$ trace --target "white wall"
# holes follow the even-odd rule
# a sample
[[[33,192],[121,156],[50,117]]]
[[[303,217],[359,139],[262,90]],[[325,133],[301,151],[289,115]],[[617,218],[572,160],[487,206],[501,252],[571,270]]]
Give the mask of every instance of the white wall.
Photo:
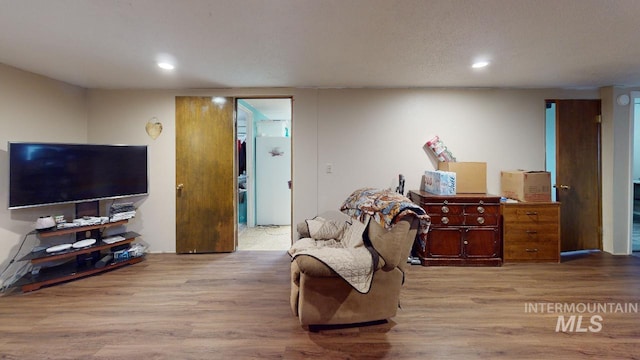
[[[336,209],[350,192],[361,186],[395,187],[399,172],[407,177],[406,189],[417,189],[421,173],[435,165],[421,147],[431,135],[439,134],[460,161],[486,161],[488,165],[488,191],[494,193],[499,192],[499,170],[517,168],[544,169],[544,99],[599,98],[599,91],[478,89],[230,89],[153,91],[149,90],[85,90],[2,66],[0,70],[0,128],[2,136],[12,140],[22,140],[148,144],[150,157],[150,195],[136,200],[140,213],[128,227],[141,233],[153,252],[175,252],[175,96],[293,96],[292,140],[293,144],[293,224],[325,210]],[[31,231],[35,214],[0,209],[0,234],[5,241],[0,244],[0,258],[6,258],[25,232]],[[158,139],[152,141],[144,130],[145,123],[155,117],[164,124],[164,131]],[[325,173],[326,162],[333,164],[333,174]],[[0,154],[0,166],[6,167],[6,154]],[[18,117],[23,121],[15,126],[8,120]],[[33,99],[29,106],[15,106]],[[52,209],[44,208],[35,212],[48,213]]]
[[[499,192],[499,170],[516,168],[544,169],[544,99],[549,98],[574,98],[597,97],[597,92],[544,90],[437,90],[415,89],[219,89],[191,91],[142,91],[90,90],[89,95],[89,141],[147,143],[150,147],[150,170],[151,194],[139,202],[139,217],[128,226],[141,233],[154,252],[175,252],[175,132],[174,95],[206,96],[294,96],[293,136],[294,190],[293,196],[294,224],[325,210],[338,208],[349,193],[361,186],[395,187],[398,173],[407,175],[406,189],[418,188],[421,173],[434,165],[421,147],[431,135],[440,135],[460,161],[486,161],[488,165],[488,190],[493,193]],[[155,116],[164,124],[164,132],[156,141],[151,141],[143,130],[147,120]],[[332,163],[333,173],[327,174],[324,167],[328,163]]]
[[[602,112],[602,184],[603,250],[615,254],[629,254],[631,246],[629,239],[631,235],[632,178],[631,149],[632,130],[631,121],[631,109],[630,105],[622,106],[617,104],[615,99],[622,93],[629,93],[629,91],[621,88],[613,87],[601,88]]]
[[[368,90],[320,90],[318,105],[318,178],[319,208],[326,209],[338,207],[354,188],[366,186],[395,188],[399,172],[406,176],[405,190],[417,189],[423,170],[436,168],[435,161],[423,151],[423,144],[434,135],[439,135],[458,161],[487,161],[487,184],[489,193],[500,194],[500,171],[518,169],[545,170],[545,99],[597,97],[597,93],[584,91],[463,89],[373,89]],[[333,173],[327,174],[325,170],[328,163],[332,164]]]
[[[87,139],[87,112],[86,93],[84,89],[0,64],[0,265],[0,271],[4,269],[10,257],[17,251],[23,236],[34,229],[35,221],[39,216],[65,213],[67,207],[53,207],[7,210],[8,198],[8,164],[7,141],[63,142],[72,143],[84,143]]]
[[[316,180],[315,166],[307,166],[311,160],[315,163],[317,155],[315,122],[316,116],[316,90],[296,89],[231,89],[214,90],[174,91],[89,90],[89,142],[148,144],[149,148],[150,168],[150,195],[137,201],[138,213],[135,219],[129,223],[128,228],[141,234],[144,241],[150,245],[149,252],[175,252],[175,96],[230,96],[241,97],[264,96],[294,96],[293,144],[294,182],[293,204],[294,222],[300,221],[317,213]],[[156,117],[163,125],[163,133],[155,140],[151,140],[146,134],[144,126],[151,117]]]

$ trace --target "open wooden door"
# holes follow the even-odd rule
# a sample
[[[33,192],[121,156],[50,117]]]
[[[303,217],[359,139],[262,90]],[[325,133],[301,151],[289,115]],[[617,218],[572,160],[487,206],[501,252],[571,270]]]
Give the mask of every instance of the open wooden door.
[[[236,224],[235,205],[236,197],[235,154],[236,142],[234,130],[233,107],[234,101],[230,98],[221,99],[217,97],[214,103],[211,97],[176,97],[176,253],[187,253],[233,252],[236,248]]]
[[[602,249],[601,185],[600,144],[600,123],[601,105],[600,100],[552,100],[556,105],[556,181],[555,188],[557,199],[561,204],[561,250],[566,251]]]

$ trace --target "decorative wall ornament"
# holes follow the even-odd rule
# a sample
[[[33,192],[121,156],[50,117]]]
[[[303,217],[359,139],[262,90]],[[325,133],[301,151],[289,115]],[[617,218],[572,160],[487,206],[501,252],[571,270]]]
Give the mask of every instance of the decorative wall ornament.
[[[148,135],[154,140],[161,134],[163,127],[164,126],[160,123],[156,117],[154,117],[148,121],[145,127],[145,129]]]
[[[279,156],[285,155],[284,154],[284,152],[279,149],[281,148],[277,147],[275,147],[269,151],[272,157]]]

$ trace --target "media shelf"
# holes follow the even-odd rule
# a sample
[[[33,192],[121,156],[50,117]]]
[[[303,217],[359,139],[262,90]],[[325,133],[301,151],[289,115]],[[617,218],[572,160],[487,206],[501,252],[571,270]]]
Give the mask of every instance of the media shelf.
[[[23,292],[38,290],[42,287],[59,283],[108,271],[128,265],[143,261],[144,256],[135,257],[120,261],[108,263],[101,267],[95,266],[97,261],[103,256],[115,250],[125,249],[141,234],[131,231],[120,234],[125,240],[110,243],[106,243],[101,239],[99,229],[127,224],[127,220],[116,222],[98,225],[85,226],[40,232],[39,236],[43,238],[76,233],[90,232],[96,241],[93,245],[82,248],[71,248],[60,252],[48,253],[44,250],[30,253],[24,256],[21,260],[30,261],[33,265],[37,265],[68,260],[62,264],[43,268],[36,274],[28,273],[16,282],[14,286],[19,286]]]
[[[58,236],[68,234],[84,232],[116,226],[125,225],[129,220],[122,220],[115,222],[109,222],[104,224],[100,224],[85,226],[71,227],[67,228],[50,230],[42,231],[38,232],[38,236],[43,238],[50,237]]]

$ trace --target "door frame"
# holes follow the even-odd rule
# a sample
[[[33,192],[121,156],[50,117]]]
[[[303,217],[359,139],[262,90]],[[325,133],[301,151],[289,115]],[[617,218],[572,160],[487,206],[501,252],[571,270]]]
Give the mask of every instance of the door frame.
[[[247,190],[246,196],[247,206],[247,227],[255,227],[255,191],[254,156],[254,148],[253,141],[246,141],[246,174],[247,184],[246,182]],[[246,139],[253,139],[253,112],[245,106],[239,103],[238,100],[243,99],[240,97],[235,97],[236,109],[236,126],[237,124],[237,113],[241,110],[247,114],[246,125]]]
[[[563,101],[600,101],[600,112],[599,119],[602,119],[602,109],[603,105],[601,99],[562,99],[550,98],[545,100],[545,153],[545,167],[548,172],[550,165],[554,167],[556,171],[552,171],[552,191],[556,195],[551,197],[553,202],[558,201],[563,202],[558,197],[557,189],[556,187],[557,183],[558,149],[558,114],[557,103]],[[597,179],[594,180],[597,184],[598,214],[598,236],[596,249],[604,252],[604,233],[603,228],[604,224],[603,211],[603,170],[602,163],[603,159],[602,146],[603,142],[602,127],[602,121],[598,120],[597,160]],[[555,104],[555,109],[551,114],[547,110],[550,103]],[[551,118],[553,122],[553,126],[549,126],[548,120]],[[551,157],[553,164],[548,163]],[[562,205],[561,207],[561,219],[562,217]],[[561,249],[563,244],[561,240]],[[554,137],[551,140],[550,136]]]
[[[253,130],[255,121],[251,110],[242,105],[237,101],[241,100],[264,99],[290,99],[290,119],[289,136],[291,140],[291,157],[290,161],[291,179],[291,188],[290,207],[291,211],[290,216],[290,223],[293,228],[294,210],[294,180],[294,168],[293,168],[295,152],[293,148],[294,135],[293,126],[294,117],[293,119],[294,95],[274,95],[244,96],[238,95],[233,97],[236,110],[241,107],[252,115],[247,120],[247,139],[251,133],[251,144],[247,144],[247,187],[253,191],[248,191],[247,198],[247,227],[255,227],[255,210],[256,206],[255,199],[255,173],[253,170],[255,166],[255,150],[253,142],[255,135]],[[249,167],[251,167],[251,177],[249,177]],[[237,122],[238,119],[233,120]],[[236,155],[236,162],[238,161]],[[294,233],[292,230],[292,237]]]
[[[635,141],[634,133],[635,125],[635,117],[640,115],[636,115],[636,108],[635,103],[640,101],[640,91],[631,91],[629,95],[630,99],[629,104],[629,112],[628,132],[629,136],[628,157],[628,176],[626,176],[626,187],[628,195],[628,203],[625,208],[626,212],[622,217],[625,224],[624,228],[625,238],[627,242],[626,247],[626,254],[629,255],[633,253],[633,205],[634,187],[633,180],[634,158],[634,149],[636,146],[640,146],[640,141]]]

